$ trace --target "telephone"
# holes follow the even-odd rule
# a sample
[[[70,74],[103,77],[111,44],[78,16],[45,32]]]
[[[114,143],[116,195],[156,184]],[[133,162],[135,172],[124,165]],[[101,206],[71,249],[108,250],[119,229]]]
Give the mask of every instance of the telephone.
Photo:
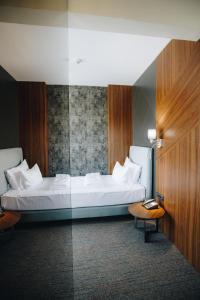
[[[155,201],[155,199],[146,199],[148,200],[144,200],[143,203],[145,205],[153,201]]]
[[[157,209],[159,207],[157,201],[156,203],[155,199],[147,199],[149,200],[145,200],[142,205],[147,209],[149,210],[152,209]]]

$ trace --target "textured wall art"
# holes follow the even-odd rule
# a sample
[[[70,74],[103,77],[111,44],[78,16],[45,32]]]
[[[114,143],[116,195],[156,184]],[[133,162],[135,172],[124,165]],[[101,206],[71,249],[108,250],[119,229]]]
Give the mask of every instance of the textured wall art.
[[[70,151],[69,128],[69,87],[60,85],[49,85],[48,88],[48,141],[49,145],[48,149],[49,153],[49,176],[53,176],[57,173],[65,173],[70,174]]]
[[[106,94],[106,88],[102,87],[69,86],[69,101],[70,123],[70,159],[71,175],[84,175],[89,172],[101,172],[101,174],[107,174],[107,117]]]
[[[101,172],[101,174],[107,174],[107,117],[106,94],[106,88],[102,87],[68,86],[55,86],[50,85],[48,88],[48,94],[49,102],[48,107],[49,149],[49,175],[53,176],[57,173],[69,173],[74,176],[79,175],[84,175],[89,172]]]

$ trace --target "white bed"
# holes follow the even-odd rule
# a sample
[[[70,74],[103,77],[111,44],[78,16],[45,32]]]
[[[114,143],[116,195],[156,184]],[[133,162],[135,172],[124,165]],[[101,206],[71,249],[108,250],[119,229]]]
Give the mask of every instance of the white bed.
[[[127,184],[120,184],[115,182],[111,175],[102,175],[101,180],[94,184],[90,186],[84,186],[84,176],[76,177],[71,177],[71,204],[72,208],[89,207],[94,206],[92,207],[111,205],[115,205],[126,204],[145,199],[145,188],[140,184],[135,184],[131,186]]]
[[[4,210],[24,211],[39,210],[61,209],[66,208],[71,208],[70,193],[70,183],[67,177],[64,181],[63,179],[59,180],[55,178],[44,178],[42,183],[38,184],[37,187],[31,188],[27,190],[15,190],[9,189],[1,198],[1,205]]]
[[[145,196],[145,188],[139,184],[135,184],[131,186],[127,184],[116,184],[111,175],[104,175],[99,182],[90,186],[84,186],[84,176],[76,177],[71,177],[71,184],[66,179],[66,185],[55,178],[44,178],[44,181],[35,188],[24,190],[8,190],[1,198],[1,205],[4,210],[26,211],[35,210],[45,210],[70,208],[93,207],[111,205],[118,205],[131,203],[136,201],[143,200]]]
[[[21,211],[25,213],[34,213],[47,211],[47,217],[50,211],[56,211],[56,215],[61,210],[65,211],[67,218],[91,217],[113,215],[118,215],[127,213],[127,206],[131,203],[143,200],[151,197],[152,185],[152,169],[151,148],[131,146],[129,155],[134,161],[142,166],[142,171],[140,181],[138,184],[129,185],[116,183],[111,175],[102,175],[100,180],[95,184],[84,186],[84,176],[73,177],[67,176],[63,176],[59,178],[44,178],[43,182],[36,187],[26,190],[7,190],[1,197],[1,205],[4,210],[13,210]],[[12,165],[9,161],[9,167],[16,164],[20,161],[18,156],[15,164],[12,160]],[[0,161],[5,154],[0,149]],[[0,176],[2,177],[2,170],[0,169]],[[65,218],[65,214],[62,214],[62,219]],[[18,148],[18,152],[21,156],[21,153]],[[4,172],[6,169],[4,165]],[[5,191],[5,186],[3,188]]]

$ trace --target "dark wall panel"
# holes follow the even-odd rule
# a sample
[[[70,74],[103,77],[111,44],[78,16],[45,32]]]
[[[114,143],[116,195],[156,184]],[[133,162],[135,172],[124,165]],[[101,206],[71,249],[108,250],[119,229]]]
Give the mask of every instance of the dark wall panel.
[[[133,99],[134,125],[133,129],[134,145],[143,146],[151,146],[147,137],[147,130],[151,128],[155,128],[156,124],[156,65],[154,61],[137,81],[134,85],[133,92]]]
[[[19,141],[18,110],[17,87],[17,83],[13,77],[9,74],[0,66],[0,149],[15,147],[19,146]]]
[[[151,147],[152,146],[149,141],[147,135],[147,131],[152,128],[156,128],[156,64],[154,61],[137,81],[134,85],[133,90],[133,110],[134,118],[133,135],[134,145],[141,146]],[[155,191],[156,189],[155,185],[156,171],[156,165],[155,152],[154,150],[153,167],[153,195],[155,195]]]

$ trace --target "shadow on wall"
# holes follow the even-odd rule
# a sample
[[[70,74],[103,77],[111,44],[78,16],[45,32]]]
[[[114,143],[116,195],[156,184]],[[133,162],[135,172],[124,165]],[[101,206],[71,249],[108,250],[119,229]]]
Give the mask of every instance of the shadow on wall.
[[[147,137],[147,133],[148,129],[152,128],[156,128],[156,65],[155,60],[149,67],[142,75],[137,81],[134,85],[133,90],[133,137],[134,145],[138,146],[142,146],[151,147],[151,145]],[[154,149],[153,170],[153,195],[155,195],[155,183],[156,173],[155,175],[156,167],[156,161],[155,159],[156,153]]]
[[[0,100],[1,104],[0,115],[0,149],[15,147],[19,146],[19,126],[18,117],[19,119],[18,112],[18,104],[17,93],[18,95],[17,87],[17,83],[13,77],[8,73],[0,66]]]

